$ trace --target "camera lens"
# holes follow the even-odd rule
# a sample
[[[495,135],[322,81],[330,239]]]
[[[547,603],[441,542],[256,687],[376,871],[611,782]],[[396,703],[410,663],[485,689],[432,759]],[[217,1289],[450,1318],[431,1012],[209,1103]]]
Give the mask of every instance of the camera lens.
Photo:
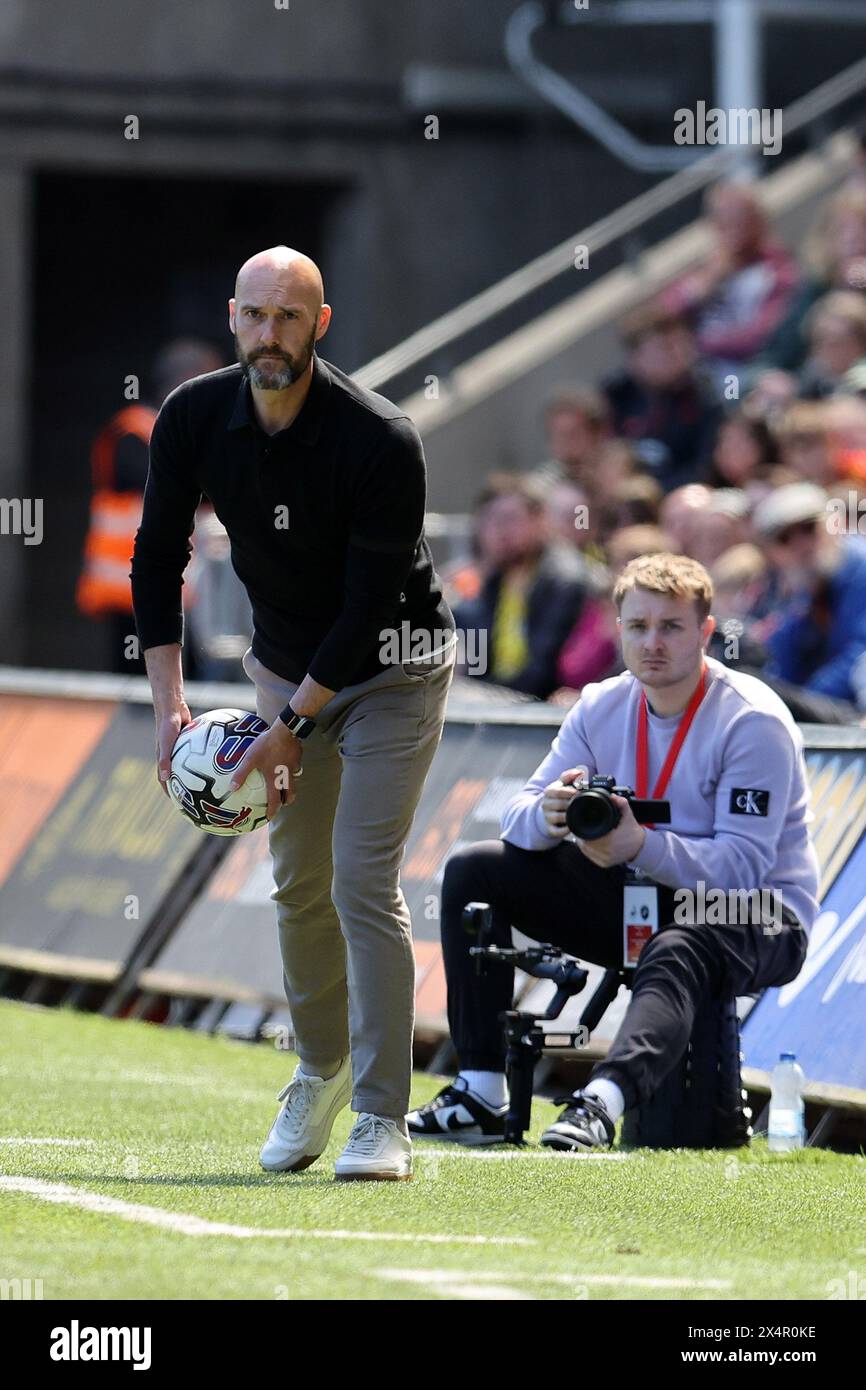
[[[566,813],[566,822],[571,832],[581,839],[590,840],[601,838],[615,828],[619,821],[619,811],[607,793],[599,790],[588,790],[576,794],[568,806]]]

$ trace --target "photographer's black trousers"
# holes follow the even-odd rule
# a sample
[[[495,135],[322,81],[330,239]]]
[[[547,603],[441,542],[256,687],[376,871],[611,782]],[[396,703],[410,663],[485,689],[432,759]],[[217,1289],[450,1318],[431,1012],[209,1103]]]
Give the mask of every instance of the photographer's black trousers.
[[[533,940],[550,942],[580,959],[609,968],[622,964],[622,868],[599,869],[571,842],[563,842],[550,851],[527,851],[500,840],[481,842],[458,851],[445,866],[441,900],[441,933],[448,988],[449,1025],[461,1068],[503,1071],[505,1054],[499,1013],[512,1007],[513,972],[498,964],[479,975],[469,949],[478,939],[462,925],[463,907],[474,900],[492,905],[492,941],[501,946],[511,945],[511,925]],[[592,1078],[608,1076],[622,1088],[627,1109],[648,1100],[685,1051],[699,1004],[707,998],[754,993],[769,986],[786,984],[798,974],[806,954],[807,934],[787,907],[779,920],[713,925],[676,925],[673,889],[659,887],[659,932],[644,946],[635,969],[630,1001],[619,1031],[604,1060],[593,1067]]]

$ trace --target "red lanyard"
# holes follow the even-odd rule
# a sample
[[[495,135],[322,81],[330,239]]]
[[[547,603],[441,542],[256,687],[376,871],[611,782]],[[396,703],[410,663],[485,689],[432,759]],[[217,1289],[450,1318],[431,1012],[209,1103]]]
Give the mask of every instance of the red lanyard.
[[[667,786],[680,751],[706,690],[707,682],[707,667],[703,663],[700,681],[685,710],[678,726],[652,794],[652,799],[662,798]],[[638,799],[647,798],[648,773],[648,718],[646,692],[642,689],[638,718],[636,754],[636,782],[635,791]]]

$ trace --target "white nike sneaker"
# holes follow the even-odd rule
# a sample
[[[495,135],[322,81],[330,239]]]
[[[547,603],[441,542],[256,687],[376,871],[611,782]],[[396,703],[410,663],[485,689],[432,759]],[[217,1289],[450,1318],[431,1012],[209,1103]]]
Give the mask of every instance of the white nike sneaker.
[[[410,1180],[412,1176],[412,1142],[399,1128],[397,1121],[362,1111],[358,1117],[343,1151],[336,1161],[335,1180]]]
[[[300,1171],[311,1165],[326,1148],[335,1117],[350,1102],[352,1085],[351,1060],[347,1055],[334,1077],[327,1079],[305,1075],[299,1064],[291,1081],[279,1094],[278,1099],[284,1103],[273,1124],[260,1154],[261,1167],[269,1171]]]

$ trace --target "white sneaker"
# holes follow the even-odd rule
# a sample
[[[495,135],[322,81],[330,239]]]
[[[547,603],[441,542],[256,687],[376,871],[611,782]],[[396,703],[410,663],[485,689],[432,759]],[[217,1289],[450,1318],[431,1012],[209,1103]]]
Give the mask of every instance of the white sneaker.
[[[412,1178],[412,1142],[399,1128],[398,1121],[363,1112],[359,1115],[343,1151],[336,1161],[334,1177],[338,1180],[408,1180]]]
[[[300,1171],[311,1165],[326,1148],[335,1117],[349,1103],[352,1087],[351,1058],[345,1057],[334,1077],[327,1079],[305,1075],[299,1064],[291,1081],[279,1094],[278,1099],[284,1102],[260,1153],[260,1166],[269,1171]]]

